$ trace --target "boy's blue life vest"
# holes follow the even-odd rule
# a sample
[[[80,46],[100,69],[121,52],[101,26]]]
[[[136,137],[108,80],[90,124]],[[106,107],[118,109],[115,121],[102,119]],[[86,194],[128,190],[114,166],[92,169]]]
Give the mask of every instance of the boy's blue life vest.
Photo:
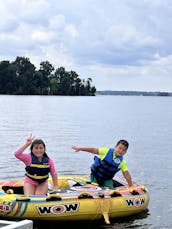
[[[41,163],[36,156],[32,156],[32,163],[28,166],[26,166],[25,171],[26,169],[26,174],[24,174],[33,180],[39,182],[37,183],[41,183],[47,180],[49,176],[50,168],[50,164],[49,166],[48,161],[49,159],[47,157],[43,156]]]
[[[95,177],[98,183],[101,183],[106,180],[112,179],[115,174],[120,170],[119,166],[123,159],[123,157],[121,156],[117,156],[117,157],[113,159],[114,149],[110,148],[103,160],[96,156],[94,158],[94,162],[92,166],[91,167],[91,171],[92,173]]]

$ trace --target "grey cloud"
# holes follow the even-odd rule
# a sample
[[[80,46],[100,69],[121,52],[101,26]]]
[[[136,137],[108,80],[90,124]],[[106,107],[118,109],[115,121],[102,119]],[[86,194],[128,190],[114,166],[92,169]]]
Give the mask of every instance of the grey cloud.
[[[121,66],[122,68],[126,66],[136,67],[136,72],[139,66],[144,67],[146,63],[149,69],[158,58],[160,66],[161,61],[165,59],[168,66],[171,60],[170,56],[172,52],[171,42],[172,38],[171,28],[172,20],[171,11],[172,13],[172,4],[171,0],[147,0],[141,1],[125,0],[121,1],[107,0],[62,0],[40,0],[36,1],[24,0],[13,0],[15,1],[6,0],[0,7],[0,14],[4,17],[0,24],[0,56],[3,58],[7,56],[13,59],[18,55],[24,56],[28,54],[35,59],[45,60],[47,57],[55,63],[65,63],[69,66],[73,66],[82,69],[97,65],[104,66],[104,75],[113,65],[114,71],[108,73],[115,75],[116,66]],[[142,74],[139,72],[151,72],[152,76],[155,70],[152,67],[152,71],[142,70],[134,75]]]

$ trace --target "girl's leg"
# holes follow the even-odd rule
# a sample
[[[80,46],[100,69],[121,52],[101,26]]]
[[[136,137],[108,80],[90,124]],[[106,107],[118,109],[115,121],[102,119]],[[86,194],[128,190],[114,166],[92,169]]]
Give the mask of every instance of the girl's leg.
[[[46,195],[48,191],[48,180],[42,183],[37,186],[35,191],[35,195]]]
[[[24,185],[24,194],[27,195],[35,195],[35,193],[36,187],[32,184],[25,182]]]

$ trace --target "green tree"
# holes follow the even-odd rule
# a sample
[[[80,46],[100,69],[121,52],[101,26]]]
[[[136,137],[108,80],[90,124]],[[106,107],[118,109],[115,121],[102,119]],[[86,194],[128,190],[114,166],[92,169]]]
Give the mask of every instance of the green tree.
[[[42,61],[40,64],[40,68],[38,72],[37,72],[35,76],[39,79],[36,80],[37,87],[39,87],[38,89],[40,93],[40,94],[44,95],[48,95],[50,92],[50,81],[49,77],[50,78],[53,71],[54,71],[54,67],[47,61]]]
[[[17,88],[17,82],[15,72],[16,69],[15,68],[13,65],[11,65],[9,61],[1,61],[0,64],[0,94],[14,94]]]
[[[15,61],[11,62],[7,61],[0,61],[0,94],[8,94],[31,95],[29,94],[38,95],[95,95],[96,88],[91,86],[92,80],[91,78],[86,79],[80,79],[78,74],[74,71],[66,71],[64,67],[60,67],[56,70],[54,67],[49,61],[43,61],[40,63],[40,67],[37,71],[35,67],[30,61],[28,57],[20,57],[18,56]]]
[[[15,61],[11,64],[15,67],[16,71],[15,76],[16,74],[18,85],[18,89],[16,90],[16,94],[23,94],[25,95],[34,94],[34,90],[33,79],[35,72],[35,66],[30,62],[29,58],[23,57],[17,57]]]

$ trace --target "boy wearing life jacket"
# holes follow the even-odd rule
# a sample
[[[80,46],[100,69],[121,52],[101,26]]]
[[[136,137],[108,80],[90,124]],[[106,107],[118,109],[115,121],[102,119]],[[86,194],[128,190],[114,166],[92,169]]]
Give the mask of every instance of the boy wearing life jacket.
[[[92,164],[90,170],[91,168],[90,180],[92,183],[96,183],[102,186],[110,188],[113,188],[113,181],[112,179],[117,172],[121,170],[129,186],[132,186],[133,184],[131,176],[127,166],[126,162],[123,157],[126,153],[129,146],[129,143],[125,140],[121,139],[123,140],[119,140],[114,148],[96,148],[84,147],[74,146],[71,148],[77,152],[80,151],[84,151],[89,152],[93,154],[99,155],[99,157],[97,156],[94,157],[94,163]]]

